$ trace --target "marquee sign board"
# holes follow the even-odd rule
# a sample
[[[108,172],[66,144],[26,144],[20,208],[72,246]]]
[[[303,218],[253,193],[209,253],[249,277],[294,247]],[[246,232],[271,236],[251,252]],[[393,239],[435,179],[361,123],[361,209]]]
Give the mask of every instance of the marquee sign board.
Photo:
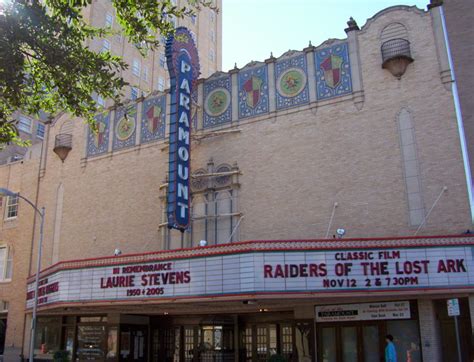
[[[357,304],[336,305],[318,306],[315,307],[315,314],[316,322],[329,322],[354,321],[400,319],[410,319],[411,315],[410,310],[410,305],[409,301],[399,301],[395,302],[380,302]]]
[[[166,48],[166,55],[170,78],[170,91],[171,95],[169,145],[169,171],[167,205],[168,227],[183,231],[188,228],[190,220],[190,132],[191,110],[192,104],[191,97],[192,89],[199,75],[199,69],[198,52],[189,30],[183,27],[178,27],[174,34],[167,39]]]
[[[268,294],[358,293],[401,293],[405,291],[420,291],[452,289],[474,290],[474,263],[471,245],[444,247],[418,247],[382,249],[328,250],[259,250],[234,252],[227,254],[203,255],[163,260],[158,259],[141,263],[118,265],[104,265],[103,259],[95,266],[79,269],[60,269],[40,279],[39,305],[53,304],[58,302],[119,301],[150,299],[158,300],[228,296]],[[27,306],[32,307],[34,295],[34,281],[28,284]]]

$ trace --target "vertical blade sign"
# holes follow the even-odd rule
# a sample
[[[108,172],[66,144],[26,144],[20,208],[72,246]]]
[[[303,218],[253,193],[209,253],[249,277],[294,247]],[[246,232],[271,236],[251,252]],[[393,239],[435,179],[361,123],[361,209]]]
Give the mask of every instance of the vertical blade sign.
[[[191,94],[199,74],[199,67],[198,52],[190,32],[184,27],[178,27],[173,35],[169,36],[166,43],[166,52],[167,62],[170,78],[170,95],[171,99],[170,112],[169,147],[169,171],[167,205],[168,228],[173,228],[183,231],[189,227],[190,221],[190,135],[191,109],[192,105]]]

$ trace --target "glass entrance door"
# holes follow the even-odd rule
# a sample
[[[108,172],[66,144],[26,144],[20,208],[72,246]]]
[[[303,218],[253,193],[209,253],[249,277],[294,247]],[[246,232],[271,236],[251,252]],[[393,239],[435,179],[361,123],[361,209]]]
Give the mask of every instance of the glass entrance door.
[[[379,346],[380,342],[379,335],[379,329],[377,325],[367,325],[362,327],[363,351],[363,362],[380,362],[379,353]]]
[[[148,361],[147,344],[148,326],[139,326],[127,325],[121,327],[120,340],[120,362],[144,362]]]
[[[201,332],[202,338],[200,352],[200,362],[234,362],[233,332],[233,327],[220,325],[211,325],[209,326],[201,326]]]
[[[320,359],[324,362],[337,362],[337,352],[338,350],[336,334],[336,327],[321,327],[321,333],[319,333],[320,337],[320,347],[318,347],[321,356]]]
[[[380,362],[382,355],[379,334],[379,326],[376,324],[353,324],[341,325],[328,325],[319,327],[318,336],[319,340],[318,345],[318,349],[319,359],[324,362]]]
[[[358,362],[358,355],[359,351],[358,344],[357,328],[354,326],[350,326],[348,327],[342,327],[341,330],[342,357],[342,362]]]

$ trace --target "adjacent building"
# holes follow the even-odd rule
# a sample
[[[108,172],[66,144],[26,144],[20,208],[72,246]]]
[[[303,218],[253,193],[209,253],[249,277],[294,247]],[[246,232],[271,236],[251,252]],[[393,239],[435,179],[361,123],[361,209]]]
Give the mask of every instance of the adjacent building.
[[[148,50],[146,57],[142,55],[135,45],[128,42],[127,38],[120,33],[120,26],[117,22],[114,6],[110,0],[92,2],[86,9],[83,15],[85,21],[94,26],[108,28],[115,32],[115,35],[102,39],[89,40],[88,45],[91,49],[98,52],[109,51],[114,55],[120,56],[130,66],[122,72],[123,79],[131,85],[122,90],[126,99],[136,99],[155,91],[163,91],[170,86],[165,54],[164,37],[159,38],[161,44],[157,50]],[[199,50],[202,76],[206,77],[220,70],[222,66],[222,1],[214,1],[217,11],[204,7],[194,16],[181,19],[175,18],[170,19],[177,26],[184,26],[189,29]],[[32,145],[42,141],[44,137],[45,124],[49,121],[46,115],[38,119],[18,112],[14,117],[17,121],[17,126],[22,140],[30,140]],[[0,154],[0,164],[19,161],[26,155],[26,148],[11,145],[4,148]],[[112,106],[112,101],[95,95],[95,99],[99,106],[106,107]],[[186,0],[175,0],[174,5],[183,6],[187,4]]]
[[[443,2],[444,13],[446,32],[449,43],[455,81],[455,85],[457,93],[458,111],[462,119],[462,128],[464,132],[466,141],[466,149],[469,160],[469,167],[471,171],[474,170],[474,101],[472,95],[472,85],[474,82],[474,66],[470,60],[474,55],[474,36],[471,30],[474,19],[474,12],[468,1],[458,0],[448,0]],[[438,5],[440,1],[432,1],[434,6]]]
[[[199,79],[193,96],[191,147],[191,227],[183,233],[167,228],[166,205],[171,100],[167,91],[158,91],[97,115],[99,133],[92,133],[82,121],[63,115],[47,126],[43,148],[32,147],[23,163],[0,167],[0,184],[47,208],[39,295],[40,308],[35,347],[36,358],[48,360],[58,351],[66,351],[74,361],[265,361],[277,354],[288,361],[379,361],[383,355],[386,333],[394,335],[399,361],[457,361],[454,322],[447,309],[446,299],[458,299],[459,315],[462,361],[472,360],[472,323],[474,314],[472,218],[464,156],[453,94],[440,5],[425,10],[400,5],[378,12],[361,27],[352,19],[348,22],[347,37],[298,50]],[[25,271],[25,265],[35,265],[37,232],[33,212],[25,203],[3,198],[5,216],[1,235],[12,280],[0,286],[0,299],[9,302],[6,347],[13,354],[27,354],[34,289],[33,270]],[[71,147],[61,147],[62,135],[71,135]]]

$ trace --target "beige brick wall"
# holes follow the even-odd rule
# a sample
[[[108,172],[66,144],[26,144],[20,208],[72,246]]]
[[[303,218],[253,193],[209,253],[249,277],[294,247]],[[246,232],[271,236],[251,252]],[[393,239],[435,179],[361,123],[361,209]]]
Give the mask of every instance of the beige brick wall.
[[[432,300],[418,299],[418,308],[420,329],[421,347],[424,361],[437,362],[442,360],[440,328],[435,312],[435,308]]]
[[[5,356],[17,355],[22,344],[24,314],[26,290],[26,281],[29,271],[29,260],[31,247],[34,212],[30,205],[20,199],[18,218],[10,220],[4,220],[6,200],[4,197],[0,211],[1,215],[0,245],[8,245],[13,254],[13,272],[11,281],[0,283],[0,299],[9,302],[6,339],[5,344]],[[35,201],[37,185],[38,161],[30,161],[27,156],[26,161],[0,166],[0,185],[16,192],[21,192],[22,196]],[[34,237],[35,242],[34,246],[35,250],[38,239],[38,232]]]

